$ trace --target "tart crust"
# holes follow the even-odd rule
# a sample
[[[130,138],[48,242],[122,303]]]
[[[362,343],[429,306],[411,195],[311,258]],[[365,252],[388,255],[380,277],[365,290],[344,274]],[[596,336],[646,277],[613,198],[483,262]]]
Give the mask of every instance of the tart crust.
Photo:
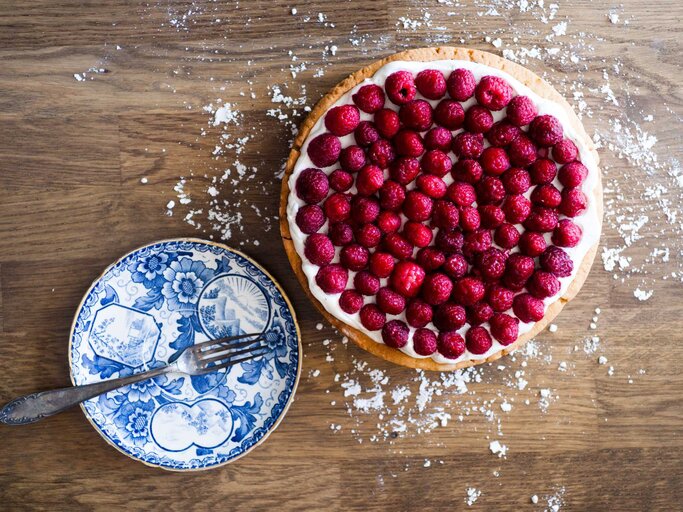
[[[560,312],[565,305],[576,296],[587,277],[598,249],[599,241],[589,249],[565,294],[548,307],[544,316],[531,330],[520,336],[514,343],[485,359],[478,360],[466,359],[453,364],[440,364],[429,358],[414,358],[400,351],[373,340],[365,334],[330,314],[312,294],[306,277],[302,270],[302,263],[292,241],[286,212],[289,194],[289,178],[299,157],[301,148],[314,125],[340,97],[388,63],[396,60],[425,62],[437,60],[462,60],[480,63],[506,72],[528,87],[541,97],[554,101],[565,109],[571,125],[598,165],[599,157],[593,143],[571,106],[553,87],[528,69],[491,53],[466,48],[446,47],[434,47],[409,50],[394,54],[360,69],[339,83],[317,103],[301,126],[286,163],[280,195],[280,229],[284,247],[294,272],[309,298],[328,321],[363,349],[390,362],[411,368],[436,371],[450,371],[496,360],[520,347],[541,332]],[[601,231],[603,212],[603,200],[601,179],[599,175],[593,194],[592,200],[596,202]]]

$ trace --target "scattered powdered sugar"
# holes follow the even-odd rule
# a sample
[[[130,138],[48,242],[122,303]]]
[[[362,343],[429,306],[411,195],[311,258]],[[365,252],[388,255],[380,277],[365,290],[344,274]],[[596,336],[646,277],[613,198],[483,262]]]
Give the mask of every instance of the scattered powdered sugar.
[[[508,450],[507,446],[501,443],[497,440],[489,442],[489,448],[492,453],[500,458],[504,458],[506,455]]]
[[[473,487],[470,487],[466,489],[467,497],[466,495],[465,501],[468,506],[472,506],[482,494],[481,491]]]

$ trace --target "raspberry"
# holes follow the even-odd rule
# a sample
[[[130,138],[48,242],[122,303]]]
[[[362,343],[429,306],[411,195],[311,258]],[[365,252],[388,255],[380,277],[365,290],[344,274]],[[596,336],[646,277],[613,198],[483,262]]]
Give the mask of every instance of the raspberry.
[[[437,248],[447,253],[456,252],[461,252],[464,242],[464,235],[458,230],[450,230],[440,229],[437,234],[435,240],[435,244]]]
[[[339,246],[344,246],[349,244],[353,239],[353,232],[351,227],[349,224],[342,222],[334,222],[330,224],[329,229],[328,235],[334,245]]]
[[[368,249],[358,244],[349,244],[341,249],[340,254],[340,263],[346,268],[353,271],[359,271],[363,269],[367,266],[369,258],[369,253]]]
[[[377,224],[381,231],[385,233],[392,233],[396,231],[400,228],[401,224],[401,219],[399,215],[394,212],[388,211],[382,211],[378,217]]]
[[[313,168],[307,168],[300,173],[295,185],[297,196],[308,204],[316,204],[326,197],[329,191],[329,183],[327,175],[319,169]]]
[[[332,259],[334,258],[335,252],[334,246],[328,237],[322,234],[315,233],[307,237],[304,248],[304,254],[310,262],[321,267],[331,263]]]
[[[406,319],[409,325],[416,328],[422,328],[432,321],[433,315],[433,311],[432,307],[422,300],[417,298],[409,300],[406,311]]]
[[[479,208],[479,212],[481,221],[481,227],[488,229],[494,229],[500,226],[505,220],[505,215],[501,208],[497,206],[491,205],[484,205]]]
[[[447,301],[452,291],[453,285],[450,279],[444,273],[435,273],[427,276],[422,287],[422,296],[427,303],[434,306],[439,305]]]
[[[438,149],[444,151],[449,151],[451,146],[452,136],[450,130],[439,126],[436,126],[427,132],[424,137],[424,146],[428,149]]]
[[[514,166],[521,167],[525,167],[533,163],[537,158],[537,149],[533,142],[527,137],[521,134],[508,145],[508,154],[510,161]]]
[[[416,296],[419,292],[425,277],[425,271],[415,263],[406,261],[399,261],[396,265],[390,277],[390,285],[395,291],[407,298]]]
[[[338,264],[330,264],[320,268],[316,275],[316,283],[325,293],[332,294],[341,293],[346,287],[348,279],[348,270]]]
[[[453,298],[456,302],[465,306],[470,306],[483,299],[485,295],[485,288],[484,284],[480,279],[473,277],[463,277],[455,282],[453,289]]]
[[[558,207],[561,201],[561,193],[553,184],[544,184],[535,187],[530,197],[531,201],[535,204],[549,208],[554,208]]]
[[[300,208],[296,215],[295,220],[297,225],[303,233],[308,234],[316,233],[325,223],[325,214],[319,206],[315,205],[305,205]]]
[[[543,301],[527,293],[523,293],[516,296],[513,301],[513,312],[521,321],[527,323],[536,322],[542,319],[544,315],[544,305]]]
[[[428,356],[436,352],[438,344],[437,343],[437,336],[431,329],[420,328],[415,331],[413,338],[413,347],[416,353],[423,356]]]
[[[402,105],[414,99],[417,91],[412,74],[407,71],[398,71],[388,76],[385,82],[385,90],[387,95],[392,102],[398,105]]]
[[[537,110],[532,100],[526,96],[520,96],[522,95],[513,97],[508,105],[506,111],[507,119],[513,124],[520,127],[525,126],[531,122],[537,116]]]
[[[490,231],[486,230],[481,230],[473,232],[467,234],[464,239],[463,252],[466,258],[487,250],[492,244],[492,236]]]
[[[365,304],[360,310],[360,321],[363,326],[370,331],[375,331],[382,328],[386,321],[386,315],[374,304]]]
[[[519,253],[514,253],[509,256],[506,265],[506,269],[502,279],[505,286],[514,290],[522,288],[534,271],[534,259]]]
[[[554,180],[557,173],[556,163],[546,158],[535,160],[535,162],[528,168],[532,183],[537,184],[545,184],[550,183]]]
[[[561,167],[558,173],[558,179],[563,186],[569,188],[574,188],[579,186],[584,181],[588,174],[588,170],[581,162],[571,162]]]
[[[474,326],[480,325],[488,321],[494,314],[494,312],[490,305],[485,302],[479,302],[467,308],[467,319],[468,323]]]
[[[471,184],[463,182],[455,182],[447,187],[447,198],[457,205],[463,207],[472,205],[477,198],[475,190]]]
[[[474,134],[467,132],[462,132],[454,137],[452,144],[452,149],[456,156],[466,159],[471,158],[477,159],[483,153],[483,136],[480,134]]]
[[[369,265],[370,271],[378,277],[385,278],[389,276],[393,270],[395,264],[393,256],[391,254],[384,252],[376,251],[370,256]]]
[[[360,122],[360,113],[358,108],[353,105],[341,105],[330,109],[325,116],[324,122],[327,129],[333,134],[339,137],[344,136],[353,132]]]
[[[401,106],[399,110],[399,117],[404,126],[417,131],[425,131],[433,124],[432,113],[432,107],[426,100],[413,100]]]
[[[405,199],[405,191],[404,187],[395,181],[391,180],[388,180],[384,182],[379,191],[380,205],[383,210],[396,210],[402,205]]]
[[[478,210],[474,207],[464,207],[460,212],[460,216],[459,223],[462,230],[468,232],[474,231],[479,228],[481,223],[479,214]]]
[[[472,159],[460,159],[454,166],[451,174],[455,180],[462,181],[473,184],[479,181],[483,174],[483,170],[478,162]]]
[[[468,268],[468,264],[464,256],[460,254],[452,254],[447,257],[443,266],[443,269],[446,273],[449,276],[453,279],[458,279],[464,276],[467,272]]]
[[[406,259],[411,257],[413,252],[413,246],[402,236],[396,233],[391,233],[386,235],[384,241],[386,248],[392,255],[398,259]]]
[[[435,199],[439,199],[445,196],[447,189],[446,183],[438,176],[427,174],[423,174],[418,177],[416,183],[419,190],[428,196]]]
[[[452,167],[452,162],[449,156],[444,152],[440,150],[428,150],[421,159],[421,167],[423,172],[437,176],[442,177],[449,173]]]
[[[380,280],[368,271],[364,270],[357,273],[354,278],[354,288],[363,295],[370,296],[376,295],[380,288]]]
[[[502,223],[496,230],[494,234],[494,240],[497,245],[504,249],[511,249],[516,246],[520,239],[520,233],[514,225],[507,223]]]
[[[499,279],[503,274],[505,270],[505,264],[508,256],[502,251],[492,247],[477,255],[476,262],[478,268],[481,276],[485,281],[494,281]]]
[[[329,184],[331,188],[337,192],[345,192],[349,190],[353,184],[354,179],[352,175],[347,172],[338,169],[329,174]]]
[[[476,86],[476,80],[472,72],[466,69],[460,68],[452,71],[447,80],[447,90],[451,98],[462,102],[468,100],[474,93]]]
[[[361,121],[357,127],[354,131],[354,137],[357,144],[362,147],[368,147],[374,142],[380,139],[380,135],[378,131],[373,123],[369,121]]]
[[[473,354],[481,355],[487,352],[492,347],[492,339],[488,331],[484,327],[476,326],[468,330],[465,337],[467,350]]]
[[[371,162],[383,169],[387,168],[391,162],[396,158],[393,147],[389,141],[381,139],[372,143],[367,152],[368,157]]]
[[[324,133],[316,137],[309,142],[307,152],[310,159],[317,167],[327,167],[337,162],[341,151],[341,143],[339,139],[330,133]]]
[[[529,231],[525,231],[522,235],[519,241],[519,245],[521,253],[527,256],[536,257],[543,253],[547,246],[544,236],[540,233]]]
[[[402,185],[407,185],[413,181],[417,177],[420,172],[420,162],[415,158],[402,157],[395,160],[389,168],[389,174],[392,179]]]
[[[552,149],[552,156],[555,161],[560,164],[566,164],[574,161],[578,156],[578,149],[574,143],[574,142],[569,139],[563,139],[555,144]]]
[[[382,287],[377,293],[376,301],[379,308],[384,312],[388,314],[397,315],[404,311],[406,305],[406,301],[404,297],[387,287]]]
[[[393,138],[398,132],[400,128],[400,122],[398,114],[394,111],[389,109],[381,109],[375,114],[374,119],[376,129],[382,137],[388,140]]]
[[[397,348],[397,349],[403,347],[407,344],[410,332],[408,327],[402,320],[391,320],[382,327],[382,339],[386,346]]]
[[[507,197],[502,207],[506,217],[507,222],[513,224],[522,223],[530,214],[532,210],[530,201],[523,195],[512,195]]]
[[[384,175],[382,169],[375,165],[367,165],[361,169],[356,179],[356,185],[359,195],[369,196],[380,190],[384,182]]]
[[[380,86],[373,84],[369,84],[361,87],[352,97],[352,99],[357,106],[363,111],[367,113],[374,113],[383,107],[385,102],[385,95],[383,90]]]
[[[512,344],[518,338],[518,328],[519,320],[504,313],[498,313],[492,317],[490,321],[491,334],[500,344],[506,346]]]
[[[459,212],[456,206],[448,201],[437,201],[433,207],[432,222],[433,225],[438,228],[448,229],[454,229],[458,226],[459,218]]]
[[[449,359],[457,359],[465,352],[466,348],[465,340],[463,339],[461,335],[456,332],[440,332],[438,338],[438,350],[440,354]]]
[[[562,140],[563,136],[563,129],[558,119],[551,115],[539,115],[530,123],[529,130],[529,134],[532,140],[542,147],[552,146]]]
[[[368,248],[376,247],[380,242],[382,237],[382,233],[380,229],[373,224],[368,223],[363,225],[356,229],[355,233],[355,237],[358,243]]]
[[[513,167],[504,173],[501,178],[505,189],[508,194],[524,194],[531,187],[531,178],[528,172],[522,168]]]
[[[529,215],[526,219],[523,224],[525,228],[531,231],[546,232],[553,231],[558,222],[558,215],[555,210],[539,206],[533,206]]]
[[[361,308],[364,302],[363,297],[359,293],[354,290],[346,290],[341,293],[339,300],[339,304],[341,309],[348,314],[354,314],[358,312]]]
[[[514,296],[514,292],[500,285],[494,284],[488,289],[487,296],[487,301],[495,312],[504,312],[512,307]]]
[[[479,205],[488,204],[499,204],[505,196],[505,190],[502,181],[498,178],[490,176],[484,176],[478,183],[476,188],[477,192],[477,201]]]
[[[542,299],[555,296],[560,290],[561,285],[558,279],[551,273],[539,270],[534,273],[527,283],[527,288],[532,295],[538,299]]]
[[[562,192],[562,200],[559,209],[560,213],[561,213],[568,217],[575,217],[582,214],[587,208],[587,198],[580,188],[571,188],[569,189],[565,188]]]
[[[510,101],[513,94],[513,90],[505,80],[499,77],[489,75],[482,78],[476,87],[475,91],[475,95],[478,103],[483,106],[495,111],[502,110]]]
[[[342,169],[350,173],[358,172],[360,169],[366,165],[366,158],[365,153],[361,147],[356,145],[353,145],[345,147],[341,152],[339,160]]]
[[[445,76],[440,71],[432,69],[427,69],[418,73],[415,79],[415,84],[419,92],[426,98],[433,100],[439,99],[445,95],[447,88]]]
[[[417,157],[424,153],[424,145],[421,136],[416,132],[409,130],[401,129],[396,135],[393,140],[394,145],[398,154],[402,156]]]
[[[555,246],[549,246],[541,255],[539,259],[542,269],[553,274],[558,277],[566,277],[570,276],[573,269],[573,262],[566,252],[560,248]]]
[[[485,148],[480,157],[479,160],[483,169],[486,174],[494,176],[498,176],[502,174],[511,167],[507,154],[504,149],[495,147]]]
[[[466,312],[463,306],[451,302],[447,302],[437,307],[434,314],[433,323],[440,331],[454,331],[462,327],[466,322]]]
[[[427,246],[431,243],[433,235],[431,229],[425,225],[417,222],[408,221],[404,226],[403,234],[406,239],[416,247],[423,248]]]
[[[446,99],[438,103],[434,111],[434,120],[437,124],[450,130],[457,130],[462,126],[465,118],[465,114],[461,105],[455,101]]]
[[[446,259],[445,254],[441,251],[432,247],[424,247],[418,251],[416,258],[418,264],[427,271],[432,271],[437,269],[445,263]]]
[[[374,198],[355,196],[351,204],[351,216],[354,221],[359,224],[366,224],[375,221],[379,214],[380,210],[379,202]]]
[[[551,239],[553,244],[560,247],[575,247],[581,239],[582,235],[582,229],[577,225],[568,219],[561,219],[554,231]]]
[[[406,194],[406,200],[403,205],[403,212],[408,219],[417,222],[425,221],[431,217],[433,206],[433,202],[431,198],[420,192],[412,190]]]
[[[492,146],[501,147],[506,146],[516,139],[522,132],[519,128],[504,120],[494,123],[490,129],[486,134],[486,137]]]
[[[474,133],[485,133],[493,126],[494,120],[493,116],[487,108],[477,105],[473,105],[466,111],[464,125],[467,131]]]

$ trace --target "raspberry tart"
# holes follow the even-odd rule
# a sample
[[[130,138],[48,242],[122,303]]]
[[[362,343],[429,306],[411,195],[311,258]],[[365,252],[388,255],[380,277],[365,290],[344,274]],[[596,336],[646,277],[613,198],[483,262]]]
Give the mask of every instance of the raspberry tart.
[[[527,69],[490,53],[458,48],[441,47],[410,50],[373,63],[340,83],[318,103],[302,126],[287,163],[281,192],[281,230],[288,257],[304,289],[328,320],[367,351],[404,366],[433,370],[450,370],[497,359],[538,334],[579,291],[592,265],[601,232],[602,192],[597,152],[574,112],[555,89]]]

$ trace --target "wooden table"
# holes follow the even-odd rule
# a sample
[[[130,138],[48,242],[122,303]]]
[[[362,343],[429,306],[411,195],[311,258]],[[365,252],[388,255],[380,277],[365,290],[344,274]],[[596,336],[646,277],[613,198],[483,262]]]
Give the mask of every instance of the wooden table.
[[[550,495],[563,500],[562,510],[675,510],[683,504],[683,390],[680,279],[660,279],[681,264],[675,232],[646,198],[629,192],[637,183],[669,184],[665,166],[650,175],[603,149],[608,199],[636,208],[651,206],[646,237],[626,250],[638,262],[647,256],[661,231],[672,245],[671,260],[649,279],[655,294],[646,303],[634,299],[637,278],[623,271],[617,280],[597,262],[582,293],[558,318],[558,332],[541,336],[538,346],[553,359],[519,357],[482,369],[483,382],[470,384],[470,394],[450,396],[454,420],[430,433],[409,432],[373,442],[378,414],[347,413],[343,390],[333,376],[353,372],[354,359],[386,371],[392,386],[404,383],[416,388],[414,371],[393,367],[340,342],[309,303],[292,274],[282,248],[276,222],[279,172],[287,152],[290,128],[265,112],[282,106],[271,101],[269,86],[286,83],[295,99],[305,84],[309,106],[349,72],[396,49],[446,43],[494,51],[560,47],[560,53],[529,60],[529,68],[548,77],[572,101],[584,100],[595,115],[583,117],[589,132],[610,130],[610,120],[656,114],[646,130],[657,137],[659,154],[681,158],[681,4],[674,0],[606,4],[581,0],[563,5],[547,25],[541,18],[554,9],[499,2],[296,2],[297,15],[291,13],[294,2],[54,1],[0,2],[0,378],[0,399],[69,383],[66,350],[72,316],[85,290],[107,264],[131,249],[157,239],[182,236],[222,237],[206,222],[212,179],[234,162],[235,150],[211,156],[222,132],[251,138],[238,158],[255,177],[221,185],[218,198],[229,202],[225,212],[242,212],[242,231],[234,226],[229,241],[265,265],[285,286],[299,314],[306,356],[296,399],[282,425],[263,446],[231,466],[193,474],[168,473],[130,460],[106,445],[77,409],[26,428],[0,428],[0,510],[205,510],[211,507],[232,510],[406,510],[464,508],[468,486],[482,491],[473,510],[543,510]],[[202,107],[220,98],[242,112],[239,124],[213,128]],[[455,419],[468,401],[481,405],[488,399],[502,429],[475,410],[461,422]],[[602,241],[612,248],[621,243],[613,212]],[[506,379],[521,369],[529,383],[524,393],[506,386]],[[182,205],[173,189],[181,177],[191,177],[185,185],[193,203]],[[598,353],[584,354],[583,338],[596,334],[602,339]],[[493,438],[508,445],[507,458],[499,459],[488,450]],[[182,219],[192,209],[203,209],[199,231]],[[539,408],[539,390],[549,388],[554,398],[544,414]],[[618,106],[607,99],[602,71],[607,68]],[[499,411],[500,393],[517,400],[509,413]],[[295,122],[301,119],[302,107],[282,108]],[[595,307],[602,309],[596,331],[588,328]],[[572,82],[581,79],[583,98],[573,97]],[[326,338],[336,347],[333,362],[327,362]],[[177,202],[171,217],[165,214],[170,200]],[[609,359],[607,366],[596,363],[599,354]],[[569,371],[557,371],[562,360]]]

